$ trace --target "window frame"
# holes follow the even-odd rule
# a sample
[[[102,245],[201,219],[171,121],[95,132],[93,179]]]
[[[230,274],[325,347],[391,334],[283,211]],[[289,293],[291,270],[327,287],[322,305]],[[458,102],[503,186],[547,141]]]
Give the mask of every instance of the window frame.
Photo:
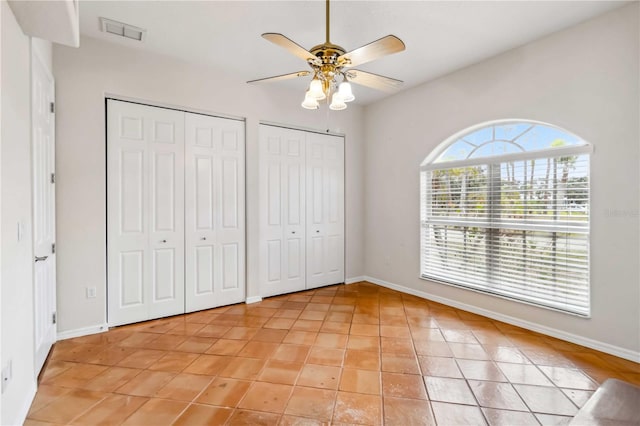
[[[593,145],[569,131],[548,123],[526,119],[505,119],[480,123],[460,131],[446,139],[430,152],[420,166],[420,182],[419,186],[420,214],[419,226],[420,238],[420,264],[419,279],[468,290],[502,299],[550,310],[582,318],[591,318],[592,303],[591,278],[591,214],[592,210],[591,183],[591,160],[594,149]],[[432,215],[426,212],[432,207],[427,198],[430,191],[423,189],[423,177],[426,173],[438,170],[478,166],[497,167],[510,162],[557,158],[565,156],[578,156],[587,154],[587,168],[586,172],[588,197],[587,211],[589,212],[586,225],[575,228],[585,234],[587,263],[586,269],[587,277],[587,312],[583,313],[559,308],[513,296],[492,291],[490,287],[481,288],[473,287],[457,281],[453,278],[449,281],[426,275],[424,272],[426,252],[423,232],[425,227],[434,222],[422,217]],[[550,147],[514,153],[467,158],[463,160],[455,160],[436,162],[451,146],[463,138],[480,130],[510,124],[526,124],[544,126],[577,138],[581,144],[559,147]],[[520,229],[533,231],[566,233],[571,231],[571,221],[559,222],[557,231],[550,229],[548,222],[541,227],[537,227],[534,221],[529,220],[518,225]],[[471,221],[443,219],[439,224],[453,226],[473,226]],[[490,226],[481,227],[488,231],[492,229],[514,229],[507,226]],[[499,205],[494,203],[486,204],[489,211]],[[494,138],[488,142],[504,141],[498,138]],[[488,143],[484,141],[478,148]],[[522,134],[512,139],[517,140]],[[487,176],[491,173],[487,170]],[[501,225],[497,221],[495,225]]]

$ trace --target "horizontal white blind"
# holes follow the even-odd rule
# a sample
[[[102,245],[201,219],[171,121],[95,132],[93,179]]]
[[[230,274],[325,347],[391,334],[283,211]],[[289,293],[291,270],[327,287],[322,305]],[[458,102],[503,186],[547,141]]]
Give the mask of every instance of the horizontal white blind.
[[[589,154],[580,154],[489,163],[497,159],[486,158],[487,164],[451,168],[444,164],[442,168],[421,171],[422,211],[421,274],[423,278],[433,279],[585,316],[589,313]]]

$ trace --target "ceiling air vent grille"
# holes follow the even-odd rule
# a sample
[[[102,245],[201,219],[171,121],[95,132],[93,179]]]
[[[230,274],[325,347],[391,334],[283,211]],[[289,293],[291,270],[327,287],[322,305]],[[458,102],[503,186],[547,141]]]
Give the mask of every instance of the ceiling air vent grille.
[[[127,24],[109,19],[101,17],[100,19],[102,31],[123,37],[131,39],[138,41],[144,41],[146,34],[146,30],[144,29]]]

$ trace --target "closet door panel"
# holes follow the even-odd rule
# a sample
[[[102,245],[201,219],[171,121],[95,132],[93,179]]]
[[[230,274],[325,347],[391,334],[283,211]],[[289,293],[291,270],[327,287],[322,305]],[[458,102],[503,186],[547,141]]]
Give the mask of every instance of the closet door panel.
[[[296,291],[303,287],[305,271],[305,239],[304,218],[305,210],[304,187],[305,183],[301,152],[305,152],[300,135],[294,132],[288,137],[287,144],[288,150],[286,181],[283,190],[286,199],[285,222],[284,237],[286,242],[283,269],[287,271],[286,279],[284,286],[291,291]]]
[[[220,264],[219,268],[221,272],[219,290],[222,297],[217,306],[243,302],[245,298],[245,289],[246,285],[245,274],[245,153],[245,144],[244,123],[232,120],[217,119],[223,122],[222,128],[220,199],[219,231],[217,241],[221,244],[220,255]]]
[[[108,320],[111,326],[144,320],[148,317],[146,290],[149,282],[148,237],[148,178],[147,139],[144,110],[129,104],[119,103],[115,104],[109,101],[107,130],[108,140],[107,158],[108,258]]]
[[[193,179],[188,184],[193,185],[194,196],[193,205],[195,217],[195,230],[202,231],[213,230],[213,225],[215,220],[214,201],[215,196],[214,191],[214,163],[213,156],[201,155],[195,155],[193,159],[194,174]]]
[[[239,268],[239,259],[240,255],[239,250],[240,248],[238,243],[222,244],[222,290],[233,290],[238,289],[240,273]]]
[[[268,296],[303,290],[305,286],[305,202],[305,132],[265,125],[260,125],[260,201],[260,264],[259,271],[261,295]]]
[[[306,248],[306,259],[307,265],[306,288],[314,288],[327,284],[325,254],[326,237],[325,232],[325,151],[325,144],[323,135],[312,134],[308,135],[308,153],[306,161],[307,177],[306,197],[307,207],[306,223],[308,236]]]
[[[277,289],[283,279],[283,265],[286,265],[284,258],[283,235],[284,230],[283,221],[284,216],[283,209],[283,190],[285,186],[282,179],[282,172],[283,166],[277,157],[268,159],[266,164],[261,165],[261,176],[262,186],[260,190],[261,219],[265,223],[261,224],[260,252],[261,286],[262,296],[277,294]],[[268,143],[269,154],[280,155],[280,140],[275,138],[269,138]],[[262,216],[266,213],[266,217]]]
[[[110,325],[117,325],[145,320],[180,313],[183,309],[183,237],[183,155],[184,113],[119,101],[108,100],[107,142],[108,292],[108,320]]]
[[[345,220],[344,216],[345,212],[344,174],[345,170],[344,155],[344,137],[325,135],[325,170],[326,182],[324,187],[325,195],[325,216],[326,254],[327,261],[326,268],[327,274],[326,278],[327,284],[343,283],[345,279]]]
[[[213,285],[214,281],[214,265],[215,247],[211,245],[202,245],[194,248],[195,254],[194,276],[193,277],[195,287],[194,292],[196,296],[210,295],[213,294],[214,289]]]
[[[274,286],[282,280],[282,243],[280,239],[272,240],[266,241],[267,250],[266,251],[266,282],[267,286]]]
[[[326,270],[324,257],[325,257],[325,240],[323,236],[310,234],[309,243],[307,246],[307,261],[308,277],[314,278],[323,276]]]
[[[175,287],[176,283],[176,279],[174,267],[176,261],[175,250],[170,247],[165,249],[158,249],[154,250],[153,257],[152,295],[154,303],[162,302],[175,299],[176,295]]]
[[[121,148],[119,152],[120,156],[119,163],[115,165],[119,172],[119,176],[114,177],[120,184],[121,192],[119,196],[120,211],[118,217],[119,232],[121,236],[137,234],[142,237],[144,231],[143,227],[144,221],[144,188],[145,184],[144,179],[145,164],[144,154],[144,150]]]
[[[151,138],[149,145],[150,170],[149,175],[150,197],[150,221],[149,244],[151,252],[151,284],[147,298],[150,302],[149,311],[150,319],[184,313],[184,113],[161,108],[147,107],[150,115],[148,120]]]
[[[238,171],[240,167],[236,158],[225,158],[222,162],[221,200],[222,202],[222,225],[221,230],[227,230],[238,231],[239,226],[238,221],[240,217],[239,212],[239,199],[238,201],[239,190],[238,185],[239,175]]]
[[[186,311],[190,312],[244,301],[245,277],[244,154],[244,124],[239,121],[186,113],[186,218],[186,263]]]
[[[176,223],[174,214],[176,209],[175,191],[176,167],[175,154],[171,152],[154,152],[152,163],[152,192],[153,202],[152,206],[153,216],[153,228],[154,232],[174,232]]]
[[[114,288],[120,295],[118,302],[118,307],[125,308],[139,307],[143,305],[144,301],[144,276],[145,278],[144,267],[145,263],[144,259],[145,255],[143,250],[134,250],[132,251],[121,251],[119,254],[119,266],[120,276],[116,278],[119,283],[119,288]]]
[[[308,237],[306,255],[307,266],[306,287],[311,288],[344,282],[344,141],[343,137],[312,133],[308,137],[307,171],[308,175],[307,190],[307,233]]]

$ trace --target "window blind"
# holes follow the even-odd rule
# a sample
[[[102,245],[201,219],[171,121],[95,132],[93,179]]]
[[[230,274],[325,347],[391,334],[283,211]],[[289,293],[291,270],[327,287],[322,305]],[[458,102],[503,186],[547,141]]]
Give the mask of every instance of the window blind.
[[[548,158],[538,154],[529,159],[522,155],[484,158],[484,162],[474,161],[472,165],[437,163],[421,170],[421,277],[431,279],[584,316],[589,314],[589,155],[578,151],[573,154],[563,151],[562,155],[552,152]]]

